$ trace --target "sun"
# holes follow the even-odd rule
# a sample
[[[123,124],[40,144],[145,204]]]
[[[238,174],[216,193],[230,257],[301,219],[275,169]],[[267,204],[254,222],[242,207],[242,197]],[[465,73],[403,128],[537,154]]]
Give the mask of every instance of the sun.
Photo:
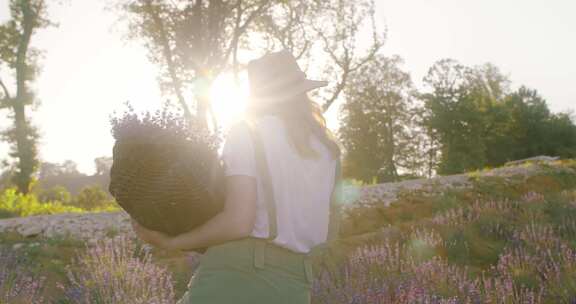
[[[236,82],[234,75],[229,72],[218,77],[215,81],[211,89],[210,94],[213,110],[218,124],[222,131],[226,131],[229,127],[243,118],[247,103],[249,91],[246,79],[242,77]]]

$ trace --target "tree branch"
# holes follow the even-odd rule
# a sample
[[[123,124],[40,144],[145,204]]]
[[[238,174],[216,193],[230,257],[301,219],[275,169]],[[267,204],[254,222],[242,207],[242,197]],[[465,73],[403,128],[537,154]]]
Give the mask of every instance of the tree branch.
[[[240,28],[240,33],[243,34],[247,29],[251,22],[262,13],[263,10],[267,8],[268,4],[270,4],[272,0],[263,0],[263,3],[254,11],[250,14],[244,23]]]
[[[329,109],[332,104],[336,101],[346,86],[351,73],[355,72],[374,58],[384,44],[382,40],[378,38],[376,26],[373,12],[370,12],[370,20],[373,33],[372,38],[373,40],[368,53],[361,57],[355,59],[356,55],[355,52],[356,48],[354,43],[358,29],[358,25],[362,23],[362,19],[356,20],[351,15],[350,18],[354,24],[349,26],[348,36],[342,40],[337,40],[339,48],[333,47],[330,42],[332,37],[328,37],[324,32],[324,30],[315,26],[313,27],[318,36],[322,39],[325,51],[333,62],[340,68],[341,72],[340,80],[336,85],[331,97],[326,100],[322,107],[325,113]],[[337,49],[342,49],[343,54],[336,54]],[[338,35],[338,30],[336,30],[337,33],[333,35]],[[373,0],[371,5],[374,5]]]
[[[16,98],[20,103],[24,103],[25,96],[27,92],[25,87],[27,66],[26,61],[30,41],[34,27],[34,18],[33,13],[31,10],[29,0],[21,1],[23,17],[21,23],[23,32],[17,48],[16,65],[16,75],[17,89]]]
[[[267,7],[271,0],[263,0],[263,3],[254,11],[248,16],[246,20],[241,26],[239,21],[237,23],[234,30],[234,34],[227,49],[224,53],[223,60],[223,65],[225,65],[232,52],[236,49],[239,42],[240,37],[245,33],[248,27],[255,18],[261,14],[263,10]],[[241,19],[241,15],[245,12],[241,8],[242,1],[239,1],[237,7],[237,15],[237,20]]]
[[[237,40],[233,42],[233,71],[234,79],[237,86],[240,82],[239,77],[239,71],[237,54],[238,50],[238,41],[239,37],[237,33],[238,28],[240,27],[242,12],[241,5],[242,7],[242,0],[238,0],[237,6],[236,9],[236,15],[234,35],[233,39]]]
[[[337,83],[336,88],[332,95],[322,106],[324,112],[328,111],[330,107],[336,100],[344,89],[347,83],[350,72],[349,70],[344,70],[342,75],[342,79]]]
[[[157,10],[153,5],[151,0],[145,1],[146,10],[149,14],[159,31],[159,38],[163,51],[163,55],[169,70],[170,77],[172,78],[172,84],[176,95],[181,106],[184,111],[187,118],[190,119],[192,118],[192,114],[189,109],[187,104],[183,96],[182,89],[182,85],[180,80],[177,75],[172,53],[162,19],[161,19]]]
[[[0,80],[0,86],[2,89],[4,94],[4,98],[0,100],[0,109],[3,108],[12,106],[10,104],[11,100],[11,96],[7,88],[3,82],[1,78]]]

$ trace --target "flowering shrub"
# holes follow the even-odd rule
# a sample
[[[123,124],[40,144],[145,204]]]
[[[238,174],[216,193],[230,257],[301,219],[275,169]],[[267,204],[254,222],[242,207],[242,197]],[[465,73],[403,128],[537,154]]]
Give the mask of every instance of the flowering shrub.
[[[5,248],[0,248],[0,303],[25,303],[29,304],[44,303],[44,300],[41,295],[44,283],[44,278],[38,277],[31,274],[23,266],[25,260],[20,255],[13,251],[10,251]]]
[[[91,209],[86,209],[57,201],[52,201],[44,202],[40,201],[36,195],[32,194],[25,194],[17,193],[16,188],[7,188],[0,192],[0,218],[15,217],[21,217],[39,215],[44,215],[64,213],[102,212],[113,211],[119,210],[119,208],[116,204],[109,202]]]
[[[84,304],[100,303],[144,304],[152,303],[159,304],[171,304],[175,302],[172,278],[170,273],[164,268],[157,265],[152,262],[150,253],[145,251],[127,238],[122,236],[99,243],[95,246],[88,249],[78,257],[74,270],[68,268],[68,275],[69,284],[60,286],[64,293],[65,303]]]
[[[58,201],[50,202],[40,202],[36,196],[32,194],[18,194],[15,188],[8,188],[1,192],[0,193],[0,215],[3,217],[10,217],[27,216],[47,214],[54,214],[68,212],[85,212],[85,210],[77,207],[66,205]]]
[[[336,269],[324,269],[314,284],[313,291],[313,303],[383,303],[505,303],[576,303],[576,207],[572,203],[573,197],[572,192],[566,192],[548,197],[541,193],[531,192],[518,196],[518,200],[504,199],[497,200],[491,199],[479,200],[444,210],[440,210],[431,216],[393,226],[394,233],[376,242],[372,241],[353,250]]]
[[[191,144],[195,144],[212,151],[216,151],[220,143],[220,134],[217,129],[212,132],[208,129],[197,119],[187,117],[181,110],[169,102],[164,103],[163,107],[153,112],[137,113],[130,103],[125,103],[126,109],[123,113],[114,113],[114,115],[110,116],[111,132],[115,140],[120,141],[153,142]]]

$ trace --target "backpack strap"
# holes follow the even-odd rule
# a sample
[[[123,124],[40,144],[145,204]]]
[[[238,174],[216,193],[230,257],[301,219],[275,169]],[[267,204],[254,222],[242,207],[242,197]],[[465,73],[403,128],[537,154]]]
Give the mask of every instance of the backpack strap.
[[[328,233],[327,240],[328,242],[336,240],[339,236],[340,224],[340,201],[342,197],[342,183],[341,162],[339,156],[336,160],[336,166],[335,171],[334,184],[330,200],[330,215]]]
[[[262,140],[253,123],[247,121],[247,124],[252,140],[254,151],[255,162],[256,168],[261,178],[263,188],[264,200],[267,208],[269,228],[269,235],[267,239],[270,241],[274,240],[277,236],[277,221],[276,206],[272,181]]]

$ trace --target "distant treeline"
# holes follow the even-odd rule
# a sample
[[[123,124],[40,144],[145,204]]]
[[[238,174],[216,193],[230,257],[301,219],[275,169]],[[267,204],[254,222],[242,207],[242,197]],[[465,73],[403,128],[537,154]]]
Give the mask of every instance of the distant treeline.
[[[352,75],[352,82],[345,91],[346,101],[341,109],[341,124],[339,135],[345,149],[345,175],[367,182],[381,182],[397,180],[402,178],[430,176],[434,174],[454,174],[489,167],[501,166],[508,161],[540,155],[558,156],[562,158],[576,158],[576,127],[571,113],[552,113],[548,107],[545,99],[535,90],[523,86],[516,90],[511,90],[510,81],[496,66],[489,64],[472,67],[465,66],[452,59],[440,60],[433,65],[423,80],[425,89],[422,93],[416,90],[409,74],[401,69],[402,60],[399,56],[390,57],[378,56]]]
[[[87,212],[110,211],[118,210],[119,206],[107,190],[110,178],[109,174],[111,162],[111,157],[100,157],[95,159],[96,167],[96,172],[91,175],[84,174],[78,171],[76,163],[70,160],[58,163],[41,162],[39,170],[33,177],[29,192],[25,194],[17,192],[11,178],[14,174],[10,169],[0,173],[0,218],[4,218],[70,212]]]
[[[61,163],[41,162],[38,170],[32,179],[31,192],[37,195],[41,201],[56,201],[67,202],[70,197],[78,195],[87,188],[99,189],[103,193],[99,196],[106,196],[108,200],[112,199],[110,194],[107,190],[110,178],[110,169],[112,162],[112,157],[99,157],[94,160],[96,169],[95,174],[85,174],[79,171],[75,162],[68,160]],[[9,187],[14,186],[11,179],[14,173],[10,170],[6,170],[0,173],[0,190]]]

